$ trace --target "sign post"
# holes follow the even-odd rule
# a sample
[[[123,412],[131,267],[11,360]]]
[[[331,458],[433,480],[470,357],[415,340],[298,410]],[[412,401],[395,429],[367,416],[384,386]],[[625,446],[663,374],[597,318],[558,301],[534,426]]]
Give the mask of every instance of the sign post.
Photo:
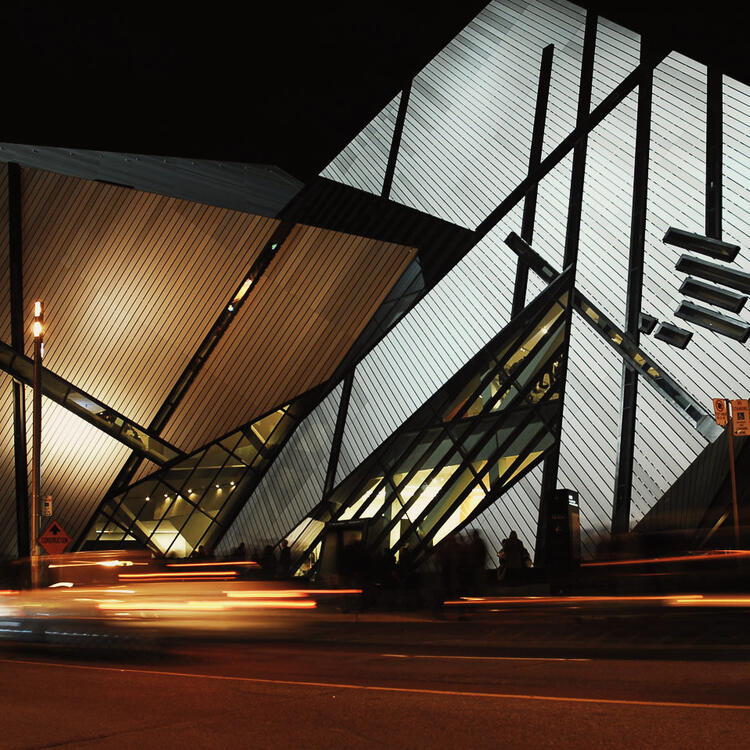
[[[33,398],[32,447],[32,496],[30,513],[31,517],[31,585],[34,589],[38,587],[39,577],[39,549],[37,541],[40,523],[41,451],[41,438],[42,422],[41,418],[42,398],[41,378],[42,372],[43,342],[43,303],[37,300],[34,304],[34,320],[32,328],[34,343],[33,378],[32,394]]]
[[[731,400],[732,407],[731,412],[727,399],[713,399],[714,409],[717,424],[727,428],[732,498],[732,506],[735,546],[738,550],[740,545],[736,479],[734,455],[734,434],[745,435],[750,432],[750,420],[748,416],[748,401],[741,399]]]

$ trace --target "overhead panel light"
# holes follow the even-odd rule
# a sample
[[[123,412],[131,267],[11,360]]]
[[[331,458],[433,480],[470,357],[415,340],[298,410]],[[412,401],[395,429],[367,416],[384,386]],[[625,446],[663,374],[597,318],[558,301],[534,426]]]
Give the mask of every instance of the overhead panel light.
[[[679,317],[733,339],[745,343],[750,337],[750,326],[741,320],[724,315],[690,302],[684,301],[675,313]]]
[[[247,278],[243,283],[233,299],[232,302],[237,302],[243,299],[252,285],[253,281],[251,278]]]
[[[663,341],[671,345],[681,349],[685,349],[693,335],[692,332],[682,329],[669,323],[664,322],[659,327],[655,334],[655,338]]]
[[[750,293],[750,274],[736,269],[687,255],[682,255],[675,266],[678,271],[725,285],[745,293]]]
[[[692,233],[676,228],[670,227],[664,235],[663,242],[678,247],[729,262],[734,261],[740,250],[740,246],[705,236]]]
[[[747,301],[747,297],[736,292],[709,284],[688,276],[679,289],[682,294],[719,307],[734,313],[739,313],[742,309]]]

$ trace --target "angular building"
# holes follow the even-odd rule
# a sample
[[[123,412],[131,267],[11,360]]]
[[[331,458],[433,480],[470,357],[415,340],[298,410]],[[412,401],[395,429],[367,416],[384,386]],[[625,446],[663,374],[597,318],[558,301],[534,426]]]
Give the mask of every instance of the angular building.
[[[1,246],[8,261],[0,275],[7,303],[0,313],[0,406],[7,416],[0,444],[0,554],[11,556],[28,551],[27,508],[31,422],[30,302],[43,298],[47,313],[43,414],[42,488],[53,497],[54,516],[81,549],[127,544],[182,558],[202,546],[222,554],[243,543],[250,549],[289,538],[299,570],[317,563],[325,529],[358,522],[374,551],[409,549],[418,564],[451,532],[476,528],[495,549],[512,528],[543,561],[552,498],[559,487],[578,492],[583,553],[591,556],[600,538],[632,528],[670,503],[660,499],[721,434],[712,417],[711,399],[750,396],[750,319],[744,307],[750,286],[750,87],[565,0],[493,1],[485,8],[365,126],[317,177],[303,184],[278,168],[4,143],[0,145]],[[684,480],[669,496],[688,504]]]

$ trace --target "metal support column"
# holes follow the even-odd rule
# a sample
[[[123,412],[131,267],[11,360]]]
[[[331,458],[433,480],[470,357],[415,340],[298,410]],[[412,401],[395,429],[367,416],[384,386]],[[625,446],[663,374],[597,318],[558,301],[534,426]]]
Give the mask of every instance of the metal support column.
[[[343,381],[343,385],[332,442],[323,490],[323,498],[327,497],[330,493],[335,485],[335,481],[338,465],[342,440],[348,412],[348,408],[354,377],[355,370],[353,367],[347,374]]]
[[[721,71],[715,66],[709,65],[707,71],[707,116],[706,139],[706,191],[705,230],[707,236],[720,240],[722,236],[722,213],[723,131],[723,77]]]
[[[639,326],[642,302],[650,140],[653,76],[649,74],[639,86],[637,114],[629,259],[626,304],[626,331],[635,346],[639,346],[640,331]],[[621,534],[629,532],[637,406],[638,372],[627,363],[623,363],[620,409],[621,426],[619,439],[611,527],[612,534]],[[644,56],[645,40],[642,40],[641,60]]]
[[[560,452],[560,444],[566,387],[569,344],[572,325],[573,304],[582,208],[588,135],[577,141],[574,147],[569,204],[566,231],[563,270],[571,269],[570,294],[566,311],[566,332],[561,367],[562,389],[560,395],[560,420],[557,426],[555,443],[545,459],[541,488],[535,550],[535,566],[545,566],[549,532],[548,519],[554,493],[556,492]],[[590,116],[591,96],[598,16],[588,10],[586,18],[577,111],[576,129],[580,129]]]
[[[554,45],[550,44],[543,49],[540,67],[534,121],[529,159],[529,174],[533,173],[538,167],[541,162],[544,134],[554,51]],[[533,241],[533,237],[538,187],[536,183],[525,197],[524,202],[521,236],[530,246]],[[517,315],[525,306],[528,277],[528,266],[519,256],[517,264],[516,276],[511,313],[511,317]]]
[[[9,244],[11,343],[14,350],[24,354],[24,334],[22,234],[21,171],[18,164],[8,163]],[[14,379],[12,384],[13,396],[15,486],[17,555],[26,558],[30,553],[28,478],[25,393],[24,384]]]
[[[323,499],[331,492],[334,486],[343,435],[348,412],[348,408],[356,367],[352,367],[347,373],[343,381],[343,386],[331,448],[323,490]],[[393,180],[410,95],[411,81],[402,92],[390,149],[381,194],[381,198],[389,198]]]
[[[398,154],[411,90],[411,80],[402,92],[391,144],[381,195],[384,198],[389,198],[391,190],[395,169]]]

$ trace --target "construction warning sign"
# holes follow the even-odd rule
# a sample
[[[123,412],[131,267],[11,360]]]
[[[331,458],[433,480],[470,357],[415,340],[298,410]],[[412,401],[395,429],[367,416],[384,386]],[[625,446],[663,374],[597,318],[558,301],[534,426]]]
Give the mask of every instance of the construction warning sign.
[[[727,412],[727,401],[722,398],[714,398],[713,402],[715,417],[717,424],[722,427],[727,425],[729,416]]]
[[[733,431],[734,435],[742,436],[750,434],[750,423],[749,404],[747,399],[733,399],[731,403],[732,407]]]
[[[70,538],[60,525],[53,519],[44,532],[42,532],[38,538],[38,542],[47,553],[51,555],[62,553],[70,542]]]

